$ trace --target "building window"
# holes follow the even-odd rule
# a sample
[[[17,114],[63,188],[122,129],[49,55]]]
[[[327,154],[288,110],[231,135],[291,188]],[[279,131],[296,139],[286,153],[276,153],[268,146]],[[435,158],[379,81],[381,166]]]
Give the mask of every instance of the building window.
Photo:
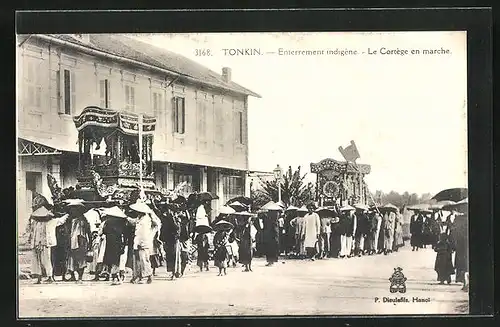
[[[203,100],[202,101],[198,102],[197,110],[198,108],[197,118],[198,132],[198,136],[201,140],[205,140],[206,138],[206,129],[207,121],[206,123],[207,117],[206,110],[206,104]]]
[[[216,107],[214,108],[215,112],[215,138],[216,142],[221,143],[223,143],[224,139],[224,120],[225,122],[223,108],[221,107]]]
[[[57,94],[59,101],[59,113],[69,115],[73,114],[76,104],[76,82],[75,73],[70,70],[66,69],[62,69],[57,72]]]
[[[126,110],[133,111],[135,110],[135,89],[134,87],[129,85],[125,85],[125,96]]]
[[[242,196],[244,195],[244,191],[243,178],[239,176],[229,176],[225,175],[227,176],[223,176],[223,203],[225,203],[231,199],[238,196]]]
[[[111,106],[111,101],[110,82],[108,79],[104,79],[99,81],[99,86],[100,92],[99,90],[100,96],[100,101],[101,107],[106,108],[110,108]]]
[[[241,112],[235,112],[234,122],[235,124],[235,138],[236,143],[241,144],[245,143],[244,142],[243,133],[243,113]]]
[[[153,96],[152,102],[153,106],[153,110],[154,116],[158,119],[158,123],[160,127],[164,127],[164,120],[162,116],[163,112],[163,97],[161,93],[157,92],[153,92],[152,96]]]
[[[181,97],[174,97],[173,102],[174,100],[174,132],[180,134],[184,134],[185,132],[185,99]]]
[[[37,71],[37,66],[36,62],[32,61],[28,61],[27,64],[25,78],[26,89],[27,91],[26,95],[27,99],[26,100],[27,106],[37,108],[41,108],[41,101],[42,87],[40,82],[40,78],[39,71]]]
[[[67,69],[63,69],[63,89],[64,95],[63,99],[64,107],[64,114],[71,115],[74,109],[75,105],[75,77],[73,72]]]

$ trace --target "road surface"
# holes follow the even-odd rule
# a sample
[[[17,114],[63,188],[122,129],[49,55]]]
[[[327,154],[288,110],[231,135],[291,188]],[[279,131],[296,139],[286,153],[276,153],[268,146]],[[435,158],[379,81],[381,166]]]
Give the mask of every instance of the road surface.
[[[433,269],[435,255],[433,249],[426,249],[416,252],[404,247],[398,252],[386,256],[382,255],[359,257],[347,259],[331,259],[311,261],[284,260],[272,267],[265,267],[264,259],[254,259],[253,272],[242,272],[241,267],[229,268],[227,276],[217,277],[218,269],[212,266],[209,272],[198,272],[195,265],[181,280],[169,281],[163,267],[159,268],[158,275],[152,284],[133,284],[127,283],[112,287],[109,282],[98,282],[86,281],[79,285],[72,282],[34,285],[32,280],[19,280],[19,317],[87,317],[168,316],[321,315],[458,314],[468,312],[468,293],[461,291],[461,284],[439,285],[436,281],[436,275]],[[402,268],[406,279],[407,293],[389,293],[389,279],[397,266]],[[383,299],[406,298],[408,302],[387,302]],[[425,302],[414,302],[414,298],[421,300]]]

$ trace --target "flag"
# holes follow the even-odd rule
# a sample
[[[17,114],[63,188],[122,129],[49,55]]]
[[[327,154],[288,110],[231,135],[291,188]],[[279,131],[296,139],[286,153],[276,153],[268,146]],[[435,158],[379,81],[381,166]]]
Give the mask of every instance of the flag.
[[[351,162],[355,162],[357,158],[358,160],[360,157],[360,156],[355,143],[354,141],[351,141],[351,144],[345,148],[339,147],[339,150],[346,161]]]

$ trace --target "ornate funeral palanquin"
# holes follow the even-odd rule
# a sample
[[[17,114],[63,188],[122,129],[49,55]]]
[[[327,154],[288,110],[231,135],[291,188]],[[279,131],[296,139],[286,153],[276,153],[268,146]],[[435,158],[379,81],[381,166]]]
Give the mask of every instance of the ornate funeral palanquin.
[[[364,181],[364,176],[370,173],[371,167],[368,165],[359,164],[357,165],[328,158],[316,163],[311,163],[311,172],[317,174],[316,194],[318,199],[322,205],[326,203],[338,203],[339,200],[342,204],[368,203],[369,198],[368,189]]]
[[[78,183],[82,187],[97,187],[100,192],[107,193],[114,191],[108,188],[131,187],[139,186],[141,168],[144,188],[152,189],[155,187],[152,155],[153,135],[155,130],[156,118],[143,114],[142,129],[142,168],[139,159],[140,154],[139,139],[139,115],[135,114],[96,107],[86,107],[81,114],[73,118],[74,123],[78,131],[79,157],[79,168],[77,174]],[[104,155],[94,155],[94,152],[99,150],[104,143],[105,148]]]

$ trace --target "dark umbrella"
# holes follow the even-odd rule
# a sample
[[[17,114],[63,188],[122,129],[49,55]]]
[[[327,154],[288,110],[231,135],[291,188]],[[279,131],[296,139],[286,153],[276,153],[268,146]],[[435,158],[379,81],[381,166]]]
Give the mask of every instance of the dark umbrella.
[[[398,208],[392,204],[391,203],[387,203],[389,204],[383,205],[385,206],[378,208],[384,210],[393,211],[397,212],[398,210]]]
[[[243,196],[240,196],[233,198],[228,201],[227,201],[226,205],[228,205],[234,202],[238,202],[246,205],[249,206],[253,204],[253,200],[251,198]]]
[[[446,189],[436,194],[432,199],[438,201],[450,200],[451,201],[458,202],[468,197],[468,189],[466,188],[452,188],[450,189]]]
[[[315,212],[321,217],[333,217],[337,216],[337,213],[335,209],[334,208],[324,207],[320,207],[322,208],[318,208]]]
[[[226,231],[231,230],[234,226],[233,224],[229,222],[224,220],[220,220],[215,224],[213,229],[216,231]]]
[[[468,198],[466,198],[456,203],[443,206],[443,210],[452,211],[456,211],[462,213],[467,213],[468,211]]]
[[[204,234],[212,232],[212,228],[210,226],[204,225],[199,225],[195,227],[194,230],[195,233]]]
[[[232,203],[227,205],[227,206],[232,208],[236,211],[241,211],[248,210],[247,206],[237,201]]]
[[[210,201],[219,199],[220,198],[216,195],[209,192],[203,192],[198,194],[198,199],[201,201]]]
[[[456,202],[448,200],[442,200],[444,201],[439,201],[435,203],[430,205],[429,208],[431,210],[440,210],[445,206],[451,205],[456,203]]]

